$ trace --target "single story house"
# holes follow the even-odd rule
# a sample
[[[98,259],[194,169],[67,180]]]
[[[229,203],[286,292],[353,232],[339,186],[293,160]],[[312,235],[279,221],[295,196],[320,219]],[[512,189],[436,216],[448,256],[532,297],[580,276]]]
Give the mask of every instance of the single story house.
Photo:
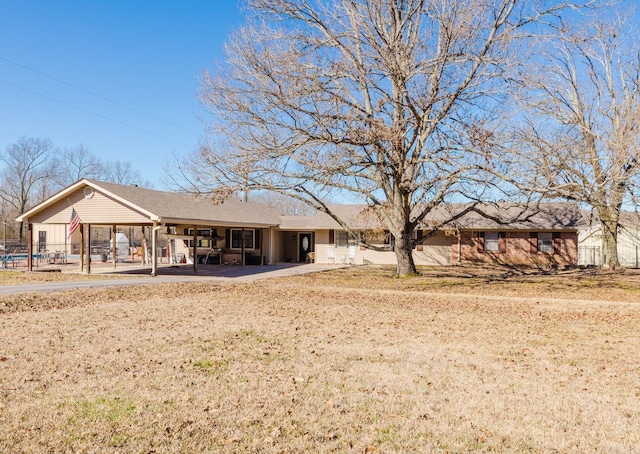
[[[78,254],[81,269],[90,273],[91,227],[110,226],[113,239],[119,227],[136,226],[146,228],[152,275],[157,273],[159,242],[158,232],[162,232],[171,262],[191,264],[196,272],[198,264],[267,264],[281,262],[305,262],[311,259],[319,263],[360,263],[396,264],[395,252],[388,250],[375,250],[362,247],[361,238],[377,246],[392,246],[394,239],[362,205],[338,205],[331,207],[357,235],[351,235],[332,218],[324,213],[308,216],[283,216],[273,208],[232,198],[217,204],[182,193],[167,192],[92,180],[83,179],[62,190],[17,219],[28,224],[28,239],[32,254],[53,249],[68,254]],[[585,224],[581,214],[572,204],[558,203],[542,204],[535,210],[523,210],[517,204],[479,204],[476,209],[485,215],[472,211],[451,223],[440,225],[453,211],[462,209],[463,205],[447,205],[433,211],[416,232],[416,239],[420,239],[412,253],[417,265],[449,265],[471,262],[499,263],[522,265],[578,265],[578,232]],[[69,235],[69,225],[74,209],[80,219],[79,228]],[[115,268],[117,260],[116,251],[111,248],[110,257]]]
[[[472,262],[540,266],[573,266],[577,264],[578,250],[578,232],[585,224],[580,211],[571,203],[547,203],[525,211],[518,205],[506,203],[476,205],[476,211],[471,211],[455,221],[443,224],[451,215],[464,209],[465,205],[453,205],[443,206],[431,212],[415,232],[415,240],[425,238],[417,244],[413,252],[414,261],[418,265],[449,265]],[[314,241],[316,262],[327,263],[334,261],[360,263],[395,264],[396,258],[394,252],[374,250],[360,246],[359,238],[349,235],[331,216],[322,213],[311,216],[283,216],[277,231],[289,233],[292,239],[301,234],[310,234]],[[361,236],[366,236],[367,241],[378,246],[392,245],[393,239],[372,216],[366,215],[366,207],[359,205],[331,206],[333,211]]]

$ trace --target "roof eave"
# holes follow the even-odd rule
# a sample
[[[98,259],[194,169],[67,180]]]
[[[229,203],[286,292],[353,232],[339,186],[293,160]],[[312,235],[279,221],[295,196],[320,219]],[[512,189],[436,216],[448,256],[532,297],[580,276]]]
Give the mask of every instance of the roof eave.
[[[201,219],[190,219],[166,217],[160,217],[156,220],[159,224],[172,225],[176,224],[181,225],[209,226],[214,227],[218,226],[223,227],[232,227],[243,226],[249,228],[262,228],[277,227],[278,223],[259,223],[255,222],[231,221],[207,220]]]

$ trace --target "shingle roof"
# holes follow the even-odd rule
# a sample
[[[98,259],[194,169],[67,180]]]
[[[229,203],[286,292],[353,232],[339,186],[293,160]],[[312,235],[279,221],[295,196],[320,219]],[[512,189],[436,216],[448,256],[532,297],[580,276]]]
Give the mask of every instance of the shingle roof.
[[[329,205],[330,209],[342,220],[353,229],[363,230],[368,229],[379,228],[380,224],[376,216],[367,210],[367,205],[361,205],[341,204],[339,205]],[[326,229],[342,229],[339,223],[326,213],[319,212],[315,215],[297,216],[282,216],[281,221],[280,228],[285,230]]]
[[[207,199],[195,198],[192,194],[167,192],[132,186],[123,185],[93,180],[86,181],[113,194],[161,218],[168,219],[200,220],[208,222],[217,222],[244,224],[266,225],[277,226],[280,221],[279,212],[275,209],[264,205],[241,201],[232,197],[222,203],[216,204]]]
[[[499,203],[487,203],[475,205],[475,209],[453,222],[447,224],[448,226],[469,230],[565,230],[570,229],[575,230],[586,225],[581,212],[575,204],[569,203],[542,203],[529,207],[513,203],[503,202]],[[427,216],[424,223],[426,227],[436,225],[453,214],[465,209],[468,205],[455,205],[446,205],[439,207]]]
[[[544,203],[535,207],[527,208],[517,204],[504,203],[490,204],[476,204],[475,209],[453,222],[447,223],[441,228],[456,228],[470,230],[575,230],[586,225],[581,213],[574,204],[566,203]],[[380,228],[381,224],[373,215],[367,214],[366,205],[331,205],[331,209],[352,228],[357,230],[362,229]],[[312,216],[283,216],[280,227],[287,230],[304,229],[341,229],[340,225],[332,218],[323,212]],[[439,227],[446,221],[469,206],[462,204],[446,204],[438,207],[428,214],[420,227],[424,229]]]
[[[267,205],[241,201],[233,197],[217,205],[207,199],[199,199],[190,194],[161,191],[94,180],[80,180],[18,218],[23,221],[71,193],[89,186],[112,196],[133,209],[138,209],[155,222],[184,223],[192,222],[201,225],[225,225],[272,226],[288,230],[341,229],[340,224],[327,214],[321,213],[310,216],[281,216],[278,210]],[[462,204],[448,204],[440,205],[426,216],[419,228],[425,229],[438,228],[452,228],[482,230],[576,230],[587,225],[583,216],[573,203],[545,203],[527,209],[515,203],[503,203],[476,204],[473,211],[452,222],[445,222],[469,206]],[[331,205],[330,209],[351,228],[361,230],[383,227],[375,213],[363,205]]]

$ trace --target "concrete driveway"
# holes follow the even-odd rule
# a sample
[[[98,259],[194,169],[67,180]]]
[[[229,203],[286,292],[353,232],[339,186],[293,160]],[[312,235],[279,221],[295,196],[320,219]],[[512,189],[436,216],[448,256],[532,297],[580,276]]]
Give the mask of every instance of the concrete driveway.
[[[15,294],[29,292],[45,292],[83,288],[114,287],[119,286],[148,285],[171,282],[196,282],[243,283],[266,279],[300,275],[339,269],[349,265],[334,265],[286,263],[262,266],[248,266],[200,265],[198,269],[198,274],[193,274],[192,265],[162,266],[158,268],[158,276],[150,276],[150,268],[135,266],[119,266],[116,270],[109,266],[92,266],[92,275],[107,275],[111,277],[105,279],[83,280],[59,282],[48,282],[0,286],[0,295]],[[122,276],[121,280],[114,276]]]

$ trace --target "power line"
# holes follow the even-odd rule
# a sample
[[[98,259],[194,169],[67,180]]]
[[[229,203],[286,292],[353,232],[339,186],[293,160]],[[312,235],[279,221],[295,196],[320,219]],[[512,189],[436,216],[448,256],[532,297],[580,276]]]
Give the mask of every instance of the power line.
[[[30,93],[41,97],[84,112],[125,126],[172,142],[188,147],[190,147],[190,145],[184,143],[139,127],[130,124],[92,111],[54,98],[32,90],[0,79],[0,83],[3,83],[7,85]]]
[[[194,134],[198,134],[199,133],[172,122],[150,114],[135,108],[111,99],[63,80],[47,74],[41,71],[34,69],[0,56],[0,60],[4,61],[52,80],[103,100],[127,109],[150,118],[164,123]]]

